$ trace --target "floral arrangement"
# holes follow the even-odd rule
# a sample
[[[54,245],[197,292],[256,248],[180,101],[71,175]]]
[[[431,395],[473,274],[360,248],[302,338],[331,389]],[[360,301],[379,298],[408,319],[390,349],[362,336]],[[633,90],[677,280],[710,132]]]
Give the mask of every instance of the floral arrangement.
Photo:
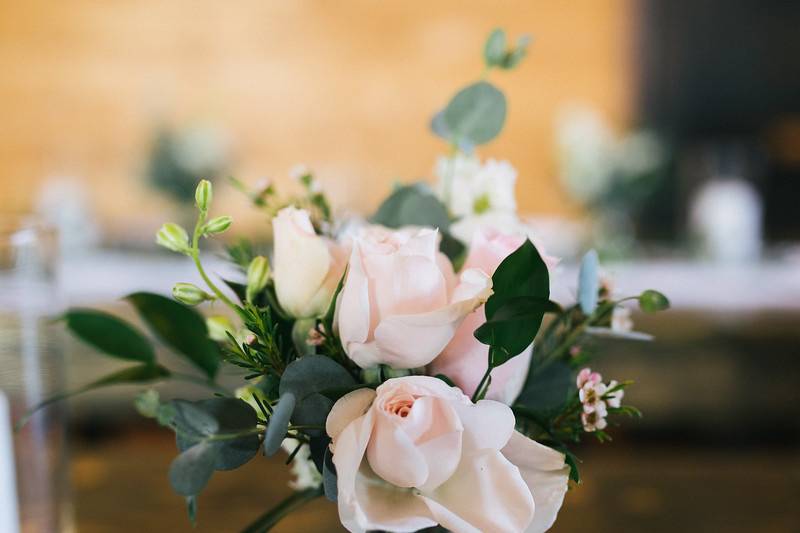
[[[112,385],[189,379],[211,392],[201,401],[163,400],[154,388],[141,393],[134,403],[141,414],[176,432],[178,454],[168,472],[173,490],[186,499],[191,520],[195,520],[199,495],[215,471],[238,469],[261,454],[271,456],[285,449],[295,475],[293,495],[243,529],[247,532],[265,531],[307,501],[323,496],[337,503],[341,523],[350,531],[534,532],[547,530],[554,522],[570,484],[579,484],[579,461],[569,450],[585,436],[609,441],[608,424],[639,411],[623,403],[627,381],[609,381],[587,368],[593,336],[648,337],[632,331],[626,300],[636,301],[645,313],[668,308],[668,300],[655,290],[619,299],[599,276],[597,254],[590,250],[581,262],[576,304],[550,300],[550,280],[558,260],[546,255],[517,216],[513,189],[517,174],[508,162],[480,161],[473,151],[500,133],[507,113],[504,94],[485,79],[492,71],[513,69],[526,54],[527,37],[508,47],[504,31],[494,30],[484,47],[485,78],[459,91],[432,121],[432,131],[450,144],[452,154],[437,163],[438,186],[419,184],[398,187],[369,219],[338,219],[312,173],[303,167],[293,170],[303,192],[287,198],[267,183],[252,191],[235,181],[271,219],[274,241],[269,259],[244,242],[228,247],[228,256],[241,272],[239,279],[211,279],[201,260],[200,242],[225,232],[232,224],[231,216],[212,216],[212,186],[201,180],[195,192],[197,219],[192,233],[174,223],[165,224],[157,233],[158,244],[193,261],[206,287],[177,282],[171,298],[147,292],[126,297],[155,338],[195,367],[193,376],[175,372],[157,361],[153,341],[134,325],[98,310],[70,309],[63,318],[71,333],[109,356],[135,363],[76,392]],[[238,380],[238,388],[224,386],[220,376]],[[211,308],[208,318],[196,310],[206,304]]]

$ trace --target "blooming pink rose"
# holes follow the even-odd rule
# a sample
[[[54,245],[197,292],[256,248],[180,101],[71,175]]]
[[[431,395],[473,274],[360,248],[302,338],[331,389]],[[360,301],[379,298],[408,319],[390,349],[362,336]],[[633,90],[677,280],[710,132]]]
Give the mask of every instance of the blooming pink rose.
[[[527,438],[514,430],[515,418],[509,407],[486,399],[474,404],[460,390],[432,377],[410,376],[388,380],[375,390],[361,389],[342,397],[333,407],[326,424],[337,474],[338,508],[342,524],[352,532],[378,530],[411,532],[438,524],[456,533],[546,531],[554,521],[567,489],[569,468],[565,465],[564,455]]]
[[[447,376],[464,391],[471,393],[478,385],[488,366],[488,346],[479,342],[474,336],[474,331],[487,321],[483,305],[466,318],[452,340],[439,357],[434,360],[430,366],[429,373],[434,374],[441,373]],[[504,233],[488,228],[483,228],[474,234],[464,268],[477,268],[491,276],[503,260],[523,244],[525,236],[514,233]],[[519,394],[526,379],[531,358],[533,344],[522,353],[492,371],[492,381],[486,397],[511,405]],[[549,269],[557,265],[557,259],[542,255]]]
[[[491,278],[479,269],[468,269],[456,280],[450,261],[438,251],[438,231],[430,229],[413,229],[394,231],[381,227],[369,227],[354,238],[346,279],[338,303],[336,322],[344,349],[350,358],[360,367],[367,368],[380,364],[402,369],[424,366],[434,359],[450,341],[464,318],[484,302],[491,294]]]
[[[286,207],[278,212],[272,222],[274,235],[273,275],[277,298],[282,307],[292,316],[298,318],[311,318],[323,315],[329,307],[334,292],[344,272],[347,256],[347,249],[330,240],[316,234],[307,211],[291,207]]]

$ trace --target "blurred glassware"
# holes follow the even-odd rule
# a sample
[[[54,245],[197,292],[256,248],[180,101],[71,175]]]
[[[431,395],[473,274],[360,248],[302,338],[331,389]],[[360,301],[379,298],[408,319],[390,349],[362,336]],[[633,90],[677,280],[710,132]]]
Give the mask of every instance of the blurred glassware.
[[[65,368],[58,327],[52,321],[62,310],[58,279],[58,237],[55,229],[33,217],[0,217],[0,387],[8,397],[13,420],[18,421],[26,410],[64,389]],[[69,532],[73,530],[69,503],[66,437],[66,415],[63,405],[59,404],[39,412],[14,436],[20,521],[22,533]]]

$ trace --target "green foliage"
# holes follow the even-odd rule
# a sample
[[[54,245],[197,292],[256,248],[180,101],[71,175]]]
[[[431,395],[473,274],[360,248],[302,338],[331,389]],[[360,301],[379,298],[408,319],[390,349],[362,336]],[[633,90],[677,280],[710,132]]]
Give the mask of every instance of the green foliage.
[[[593,249],[585,254],[582,260],[579,273],[578,294],[578,299],[581,309],[585,315],[589,315],[593,313],[597,307],[599,292],[599,261],[597,252]]]
[[[157,294],[142,292],[138,292],[125,297],[129,302],[133,304],[142,318],[159,338],[211,378],[216,375],[220,359],[220,354],[217,346],[208,336],[208,331],[204,318],[194,310],[170,299]]]
[[[398,228],[411,225],[420,226],[429,226],[445,231],[449,228],[450,222],[447,209],[426,185],[418,183],[397,188],[381,205],[371,219],[373,223],[382,225],[391,228]]]
[[[512,69],[520,63],[523,58],[527,55],[527,48],[531,41],[530,35],[523,35],[518,38],[515,46],[508,49],[505,31],[499,28],[492,31],[488,38],[484,47],[484,60],[487,68],[498,68],[508,70]]]
[[[557,360],[539,370],[534,366],[528,376],[516,403],[526,407],[538,413],[545,418],[561,409],[576,391],[574,371],[565,360]]]
[[[324,456],[322,473],[324,494],[329,501],[336,502],[338,501],[337,479],[336,469],[332,459],[332,455],[329,447],[326,447]]]
[[[282,502],[256,519],[240,533],[265,533],[274,527],[282,518],[301,507],[306,503],[315,499],[323,495],[323,487],[311,488],[294,492]]]
[[[668,309],[670,307],[670,303],[667,297],[658,291],[652,290],[645,290],[638,298],[639,305],[642,311],[649,313],[652,313]]]
[[[499,265],[492,278],[494,292],[485,305],[487,322],[475,331],[475,336],[480,342],[490,345],[490,367],[498,366],[522,352],[534,339],[540,327],[544,313],[559,310],[558,305],[549,301],[549,275],[545,264],[531,241],[527,240]]]
[[[209,481],[214,471],[214,465],[217,455],[217,448],[214,442],[202,441],[183,452],[171,463],[169,470],[169,479],[174,491],[182,496],[193,496],[199,494]]]
[[[479,81],[464,88],[457,93],[442,112],[434,117],[431,124],[431,128],[434,133],[467,151],[471,151],[471,147],[487,143],[496,137],[502,129],[505,121],[507,108],[505,97],[501,91],[486,81]]]
[[[323,426],[334,401],[324,394],[328,391],[351,388],[358,385],[352,375],[343,367],[328,357],[317,355],[309,355],[296,360],[287,367],[281,378],[279,391],[282,398],[287,393],[292,393],[297,401],[291,418],[293,423],[305,426]],[[310,429],[305,432],[312,435],[320,434],[320,430]]]
[[[296,405],[296,396],[290,392],[284,392],[281,396],[270,417],[265,436],[264,443],[264,453],[268,456],[272,456],[280,449],[281,445],[287,434],[291,418]]]
[[[71,309],[63,315],[67,328],[77,337],[106,355],[122,359],[151,363],[155,362],[155,355],[152,345],[138,330],[126,322],[109,314],[103,312],[83,309]]]

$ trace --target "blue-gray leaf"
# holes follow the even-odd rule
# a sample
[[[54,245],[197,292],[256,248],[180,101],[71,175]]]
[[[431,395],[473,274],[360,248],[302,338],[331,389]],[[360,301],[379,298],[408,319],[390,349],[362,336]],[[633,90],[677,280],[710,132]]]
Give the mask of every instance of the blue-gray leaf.
[[[443,121],[452,138],[460,142],[464,140],[475,145],[485,144],[493,139],[499,134],[503,127],[506,115],[506,100],[502,92],[487,82],[480,81],[465,88],[458,92],[444,110]]]
[[[213,473],[217,452],[216,446],[209,442],[200,442],[182,453],[171,463],[169,470],[169,479],[174,490],[179,494],[185,496],[197,495],[205,486]]]
[[[291,417],[294,411],[296,403],[296,398],[294,394],[290,392],[284,392],[281,396],[270,418],[263,445],[265,455],[270,456],[274,455],[280,448],[282,442],[286,436],[290,422]]]
[[[599,273],[598,275],[599,261],[596,250],[592,249],[584,255],[580,267],[578,285],[578,299],[581,309],[584,314],[589,315],[596,309],[598,301],[599,283]]]

